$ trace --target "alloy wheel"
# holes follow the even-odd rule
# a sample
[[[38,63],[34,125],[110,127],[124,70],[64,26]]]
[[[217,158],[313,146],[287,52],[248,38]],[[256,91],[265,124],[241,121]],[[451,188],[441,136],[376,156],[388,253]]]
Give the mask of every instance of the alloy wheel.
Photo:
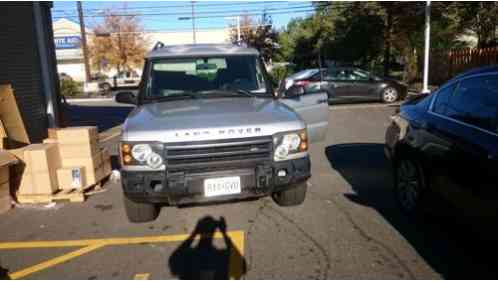
[[[389,103],[395,102],[398,98],[398,94],[396,90],[396,89],[389,87],[390,88],[386,88],[383,92],[383,98],[384,102]]]

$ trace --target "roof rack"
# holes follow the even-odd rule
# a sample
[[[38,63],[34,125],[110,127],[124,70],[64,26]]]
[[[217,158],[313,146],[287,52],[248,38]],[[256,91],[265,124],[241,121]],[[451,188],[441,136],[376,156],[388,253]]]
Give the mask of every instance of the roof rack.
[[[160,49],[165,47],[165,44],[160,41],[159,41],[154,45],[153,50],[155,50]]]

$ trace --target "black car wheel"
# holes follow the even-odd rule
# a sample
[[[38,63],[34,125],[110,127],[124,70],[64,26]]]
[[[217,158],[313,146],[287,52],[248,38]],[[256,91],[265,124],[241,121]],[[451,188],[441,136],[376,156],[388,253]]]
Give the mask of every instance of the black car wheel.
[[[306,196],[307,186],[307,182],[302,182],[291,188],[287,190],[282,191],[273,193],[272,196],[273,200],[280,206],[296,206],[302,204],[304,201]]]
[[[395,88],[391,87],[388,87],[384,89],[382,93],[382,101],[386,103],[392,103],[397,101],[399,97],[399,93],[398,92]]]
[[[417,162],[409,159],[400,159],[397,163],[395,169],[395,192],[396,198],[402,210],[409,215],[415,215],[421,208],[422,194],[424,190],[424,180],[421,167]]]
[[[124,205],[126,214],[129,221],[133,223],[138,223],[149,222],[155,220],[158,216],[160,212],[160,208],[154,204],[142,203],[138,203],[133,201],[125,196],[124,197]]]

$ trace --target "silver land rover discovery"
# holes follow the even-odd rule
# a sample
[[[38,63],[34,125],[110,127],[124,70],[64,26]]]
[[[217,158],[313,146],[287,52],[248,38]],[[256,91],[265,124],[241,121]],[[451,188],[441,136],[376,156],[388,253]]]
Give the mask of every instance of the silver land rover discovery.
[[[158,216],[160,205],[176,205],[203,202],[215,202],[271,195],[276,203],[281,206],[298,205],[304,201],[310,172],[309,143],[323,139],[328,125],[327,93],[323,92],[308,93],[296,86],[279,93],[275,92],[258,53],[255,49],[232,45],[193,45],[167,46],[159,43],[147,56],[138,95],[123,92],[116,95],[116,101],[137,105],[124,122],[120,147],[121,177],[126,213],[131,222],[142,222],[154,220]]]

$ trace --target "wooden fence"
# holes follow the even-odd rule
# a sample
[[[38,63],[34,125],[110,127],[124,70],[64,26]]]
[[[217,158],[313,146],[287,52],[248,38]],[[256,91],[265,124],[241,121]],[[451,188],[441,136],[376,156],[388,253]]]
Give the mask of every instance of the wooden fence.
[[[485,66],[498,64],[498,46],[496,47],[484,48],[480,48],[470,49],[470,48],[455,50],[450,51],[448,55],[448,75],[450,78],[465,71],[473,68]]]

